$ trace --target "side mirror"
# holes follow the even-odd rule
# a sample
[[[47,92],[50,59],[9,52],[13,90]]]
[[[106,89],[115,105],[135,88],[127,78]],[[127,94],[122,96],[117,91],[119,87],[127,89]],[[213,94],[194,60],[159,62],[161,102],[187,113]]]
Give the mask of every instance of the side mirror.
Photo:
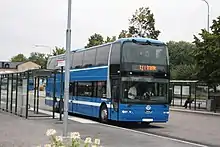
[[[173,97],[172,99],[173,93],[172,88],[169,88],[168,97],[168,103],[171,104]]]

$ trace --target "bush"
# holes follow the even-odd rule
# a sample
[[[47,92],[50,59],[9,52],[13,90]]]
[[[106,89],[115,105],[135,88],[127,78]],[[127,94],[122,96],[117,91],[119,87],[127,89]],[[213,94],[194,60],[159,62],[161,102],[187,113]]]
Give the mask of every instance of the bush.
[[[71,132],[69,136],[65,137],[59,136],[54,135],[56,134],[56,130],[52,129],[48,129],[50,130],[47,130],[46,134],[49,138],[50,136],[50,142],[49,144],[45,144],[44,147],[101,147],[100,144],[100,139],[95,139],[93,143],[92,141],[92,138],[88,137],[84,140],[81,139],[80,136],[79,132]],[[41,147],[40,145],[39,147]]]

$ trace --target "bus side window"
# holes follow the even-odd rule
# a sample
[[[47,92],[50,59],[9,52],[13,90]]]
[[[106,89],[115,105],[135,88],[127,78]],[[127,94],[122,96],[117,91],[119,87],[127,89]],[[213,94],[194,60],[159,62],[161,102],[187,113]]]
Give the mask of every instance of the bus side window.
[[[92,82],[78,82],[78,89],[77,87],[78,92],[78,96],[92,97]]]
[[[69,88],[69,90],[70,96],[74,96],[74,92],[75,88],[74,90],[74,84],[76,83],[72,82],[71,81]]]
[[[97,82],[97,97],[106,98],[106,82]]]

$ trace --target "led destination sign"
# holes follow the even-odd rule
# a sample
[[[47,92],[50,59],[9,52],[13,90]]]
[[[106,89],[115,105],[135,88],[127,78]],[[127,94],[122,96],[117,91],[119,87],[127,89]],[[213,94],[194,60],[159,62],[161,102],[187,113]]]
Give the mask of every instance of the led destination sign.
[[[132,70],[135,71],[152,71],[153,72],[158,70],[158,67],[157,66],[149,65],[132,65]]]

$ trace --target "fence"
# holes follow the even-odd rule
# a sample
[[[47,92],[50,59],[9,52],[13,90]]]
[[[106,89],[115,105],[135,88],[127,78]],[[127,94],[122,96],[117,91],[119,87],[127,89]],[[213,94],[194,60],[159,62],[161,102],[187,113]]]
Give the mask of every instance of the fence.
[[[45,105],[45,103],[46,93],[44,92],[45,88],[43,81],[47,79],[48,77],[56,79],[56,71],[46,70],[40,69],[36,69],[34,70],[30,70],[23,72],[0,74],[0,110],[1,110],[12,113],[19,116],[27,118],[32,117],[51,117],[51,113],[53,118],[55,118],[55,87],[54,90],[54,98],[53,107],[49,107]],[[44,111],[48,113],[47,114],[42,112]],[[61,120],[61,114],[60,116],[59,114],[60,118]],[[54,82],[56,81],[55,79]],[[55,83],[54,86],[56,85]]]
[[[185,81],[179,80],[171,80],[170,83],[170,85],[173,90],[173,99],[171,104],[174,106],[186,107],[185,106],[185,102],[189,99],[191,103],[188,104],[190,110],[193,106],[194,110],[205,110],[212,111],[216,112],[217,108],[218,110],[220,105],[219,101],[220,99],[218,92],[216,92],[214,93],[213,89],[208,86],[207,84],[199,82],[195,80],[190,81],[184,80]],[[213,98],[213,94],[215,95]],[[212,103],[210,106],[210,102]]]

